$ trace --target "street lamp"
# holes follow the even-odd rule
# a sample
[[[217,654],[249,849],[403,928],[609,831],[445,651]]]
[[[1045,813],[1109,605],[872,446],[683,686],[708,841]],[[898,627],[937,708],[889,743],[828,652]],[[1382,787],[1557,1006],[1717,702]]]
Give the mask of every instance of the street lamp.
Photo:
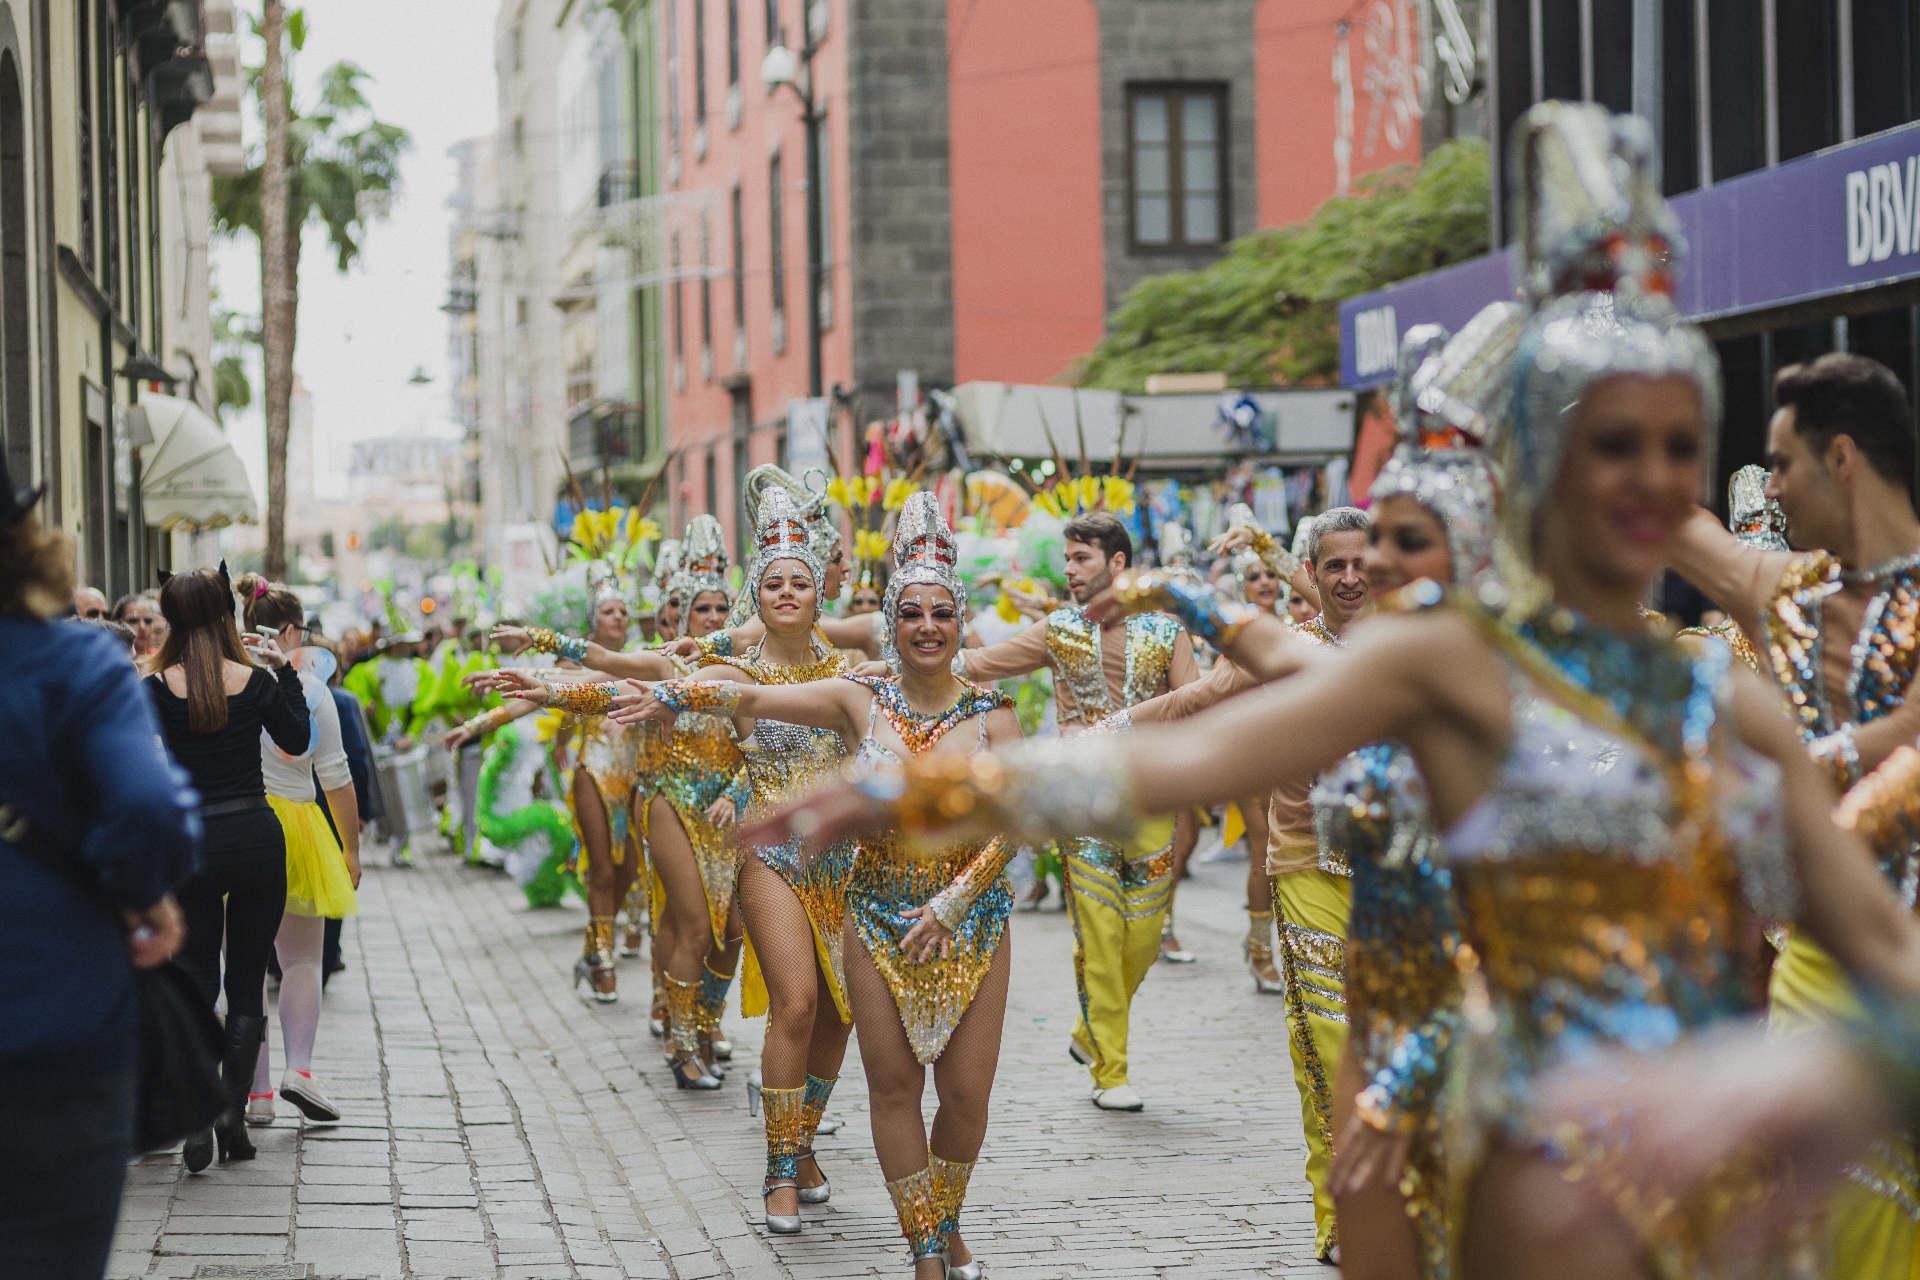
[[[824,393],[820,280],[823,263],[821,204],[823,198],[819,128],[821,118],[811,87],[811,64],[819,46],[810,39],[798,53],[780,43],[769,48],[762,62],[762,80],[770,96],[785,88],[793,93],[802,106],[802,120],[806,135],[807,204],[807,294],[810,398],[819,399]]]

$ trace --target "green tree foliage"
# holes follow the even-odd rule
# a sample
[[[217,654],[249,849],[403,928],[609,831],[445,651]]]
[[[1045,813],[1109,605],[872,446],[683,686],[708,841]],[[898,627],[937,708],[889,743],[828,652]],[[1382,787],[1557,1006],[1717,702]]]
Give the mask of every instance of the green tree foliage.
[[[1109,322],[1109,334],[1086,359],[1073,379],[1078,385],[1138,392],[1153,373],[1223,371],[1233,386],[1325,385],[1339,376],[1337,306],[1342,299],[1485,253],[1489,215],[1489,160],[1484,143],[1462,139],[1437,148],[1418,168],[1399,166],[1361,179],[1355,195],[1328,200],[1303,224],[1254,232],[1233,242],[1220,260],[1199,271],[1169,273],[1144,280],[1129,291]]]

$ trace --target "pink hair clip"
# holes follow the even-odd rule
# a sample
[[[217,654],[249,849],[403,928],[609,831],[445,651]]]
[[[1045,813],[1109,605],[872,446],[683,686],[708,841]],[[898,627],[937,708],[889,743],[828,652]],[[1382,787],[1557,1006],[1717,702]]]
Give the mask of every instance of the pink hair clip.
[[[253,598],[257,599],[262,597],[267,594],[269,589],[268,584],[263,581],[256,585]]]

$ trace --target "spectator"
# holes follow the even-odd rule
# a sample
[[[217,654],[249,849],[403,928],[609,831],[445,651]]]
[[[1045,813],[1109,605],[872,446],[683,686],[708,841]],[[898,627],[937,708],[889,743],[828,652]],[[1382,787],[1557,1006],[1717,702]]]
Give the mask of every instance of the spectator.
[[[255,1154],[242,1117],[264,1030],[264,978],[287,897],[286,845],[280,823],[267,803],[261,763],[261,732],[289,755],[307,751],[311,721],[297,674],[273,639],[240,635],[234,623],[234,597],[223,565],[219,574],[207,571],[174,575],[161,591],[161,606],[171,630],[146,679],[168,746],[188,770],[200,795],[205,835],[201,870],[178,890],[189,933],[183,957],[211,1008],[223,985],[227,1002],[226,1036],[221,1066],[229,1107],[211,1132],[190,1138],[182,1150],[188,1172],[199,1172],[211,1164],[216,1143],[221,1160],[248,1160]]]
[[[123,623],[132,629],[136,638],[136,655],[145,660],[160,651],[163,642],[167,625],[153,593],[141,592],[124,595],[112,606],[112,620]]]
[[[162,749],[153,712],[115,639],[92,627],[50,620],[73,606],[72,544],[29,516],[34,495],[14,492],[0,457],[0,650],[9,676],[0,691],[0,974],[0,1234],[8,1275],[97,1280],[106,1267],[133,1138],[137,1019],[132,969],[162,964],[182,942],[182,916],[167,891],[192,871],[199,828],[193,795]]]
[[[129,659],[137,659],[137,644],[135,635],[131,628],[124,624],[105,618],[103,613],[99,620],[89,620],[86,624],[112,637],[117,644],[123,647]]]
[[[76,615],[83,620],[92,621],[100,621],[108,619],[108,603],[104,593],[91,586],[83,585],[76,588],[73,594],[73,608]]]

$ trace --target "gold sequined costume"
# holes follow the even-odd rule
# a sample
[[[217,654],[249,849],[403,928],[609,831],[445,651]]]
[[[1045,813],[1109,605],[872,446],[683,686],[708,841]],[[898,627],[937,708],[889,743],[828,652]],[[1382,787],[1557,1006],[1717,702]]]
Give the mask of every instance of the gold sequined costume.
[[[960,843],[932,857],[907,853],[890,833],[863,841],[849,890],[850,925],[892,994],[915,1058],[924,1066],[938,1058],[985,977],[1005,935],[1012,904],[1011,891],[1003,873],[1013,851],[999,838]],[[847,676],[870,691],[873,698],[867,733],[856,759],[866,768],[899,764],[893,751],[875,740],[873,729],[882,715],[915,756],[929,750],[948,732],[972,720],[979,732],[978,749],[986,748],[986,714],[1012,702],[1005,694],[969,683],[949,710],[934,718],[918,716],[908,703],[895,677]],[[954,954],[917,963],[906,960],[900,944],[916,923],[901,913],[928,905],[953,936]]]

